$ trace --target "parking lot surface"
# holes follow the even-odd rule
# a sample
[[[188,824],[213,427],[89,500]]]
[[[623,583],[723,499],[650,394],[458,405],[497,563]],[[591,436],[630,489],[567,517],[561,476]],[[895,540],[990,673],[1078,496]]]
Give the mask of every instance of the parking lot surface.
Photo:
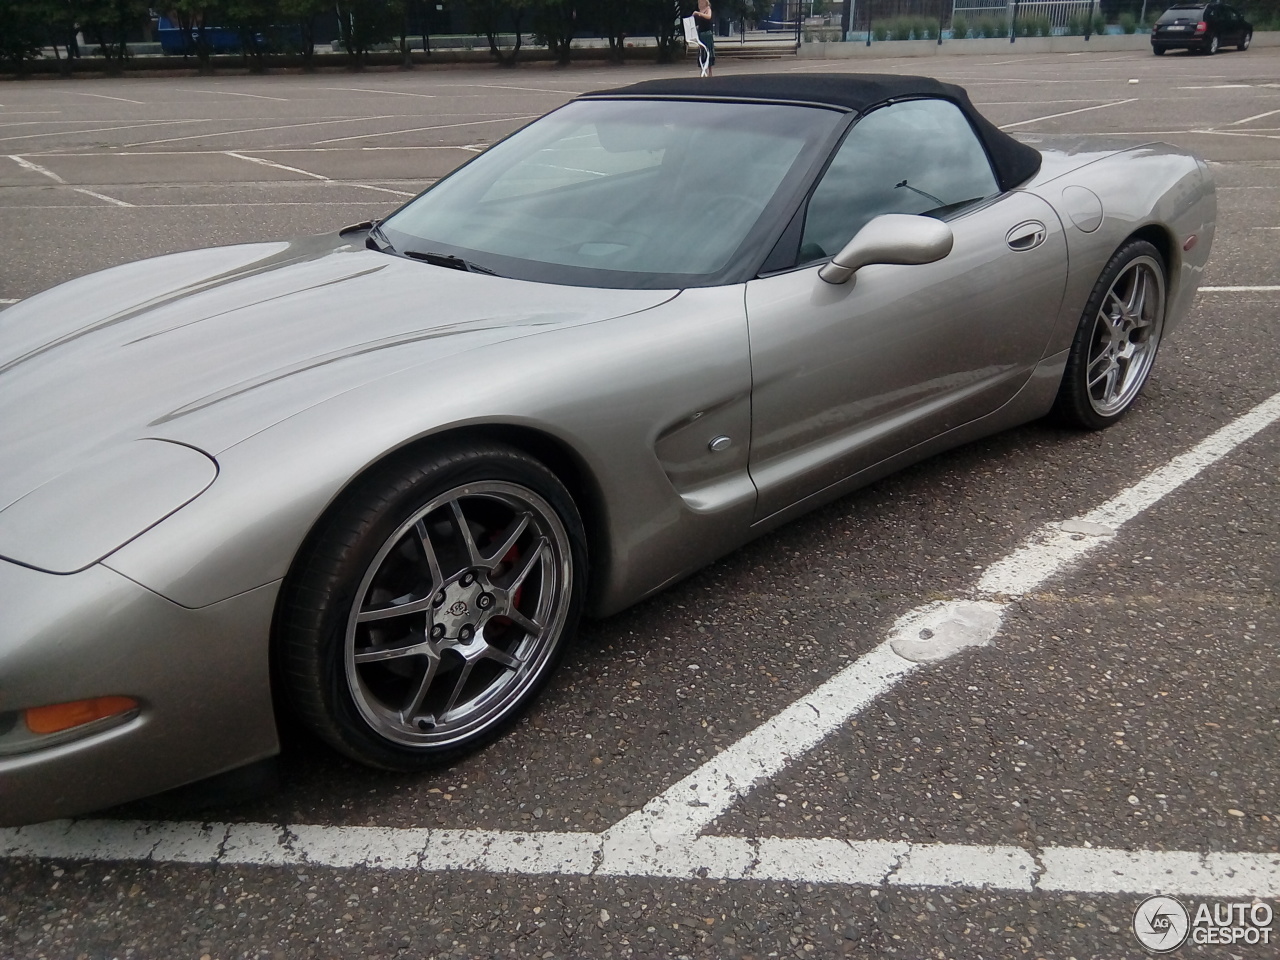
[[[1017,55],[1005,56],[876,61],[876,72],[932,72],[966,87],[984,115],[1032,143],[1045,136],[1177,143],[1209,161],[1218,184],[1219,234],[1193,314],[1162,350],[1143,400],[1112,430],[1082,435],[1037,422],[932,459],[779,529],[630,611],[588,625],[550,690],[512,734],[449,770],[418,777],[373,774],[288,730],[277,792],[197,811],[144,802],[90,820],[0,832],[0,956],[17,958],[658,957],[1139,957],[1132,917],[1145,896],[1170,892],[1190,904],[1280,904],[1280,677],[1275,670],[1280,572],[1280,399],[1280,51],[1211,56]],[[0,269],[0,307],[96,268],[193,247],[321,232],[385,213],[488,145],[580,92],[689,71],[686,65],[32,82],[0,85],[0,218],[10,242]],[[1268,943],[1186,944],[1179,953],[1212,957],[1275,957],[1280,924]],[[722,73],[852,71],[849,62],[724,62]],[[898,658],[922,632],[973,642],[931,663],[937,645]]]

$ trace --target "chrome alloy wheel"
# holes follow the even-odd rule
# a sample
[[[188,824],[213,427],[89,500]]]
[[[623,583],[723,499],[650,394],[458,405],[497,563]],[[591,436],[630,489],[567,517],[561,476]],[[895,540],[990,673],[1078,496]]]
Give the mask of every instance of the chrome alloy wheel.
[[[348,688],[363,719],[381,736],[408,747],[441,748],[475,735],[501,720],[539,678],[556,648],[568,615],[573,579],[569,536],[554,510],[540,495],[521,485],[504,481],[482,481],[454,487],[415,511],[381,546],[360,582],[346,625],[344,660]]]
[[[1108,417],[1116,415],[1128,406],[1141,388],[1154,361],[1161,335],[1165,310],[1165,287],[1162,267],[1150,256],[1140,256],[1131,261],[1112,283],[1096,316],[1091,336],[1086,369],[1086,387],[1090,405],[1099,416]]]

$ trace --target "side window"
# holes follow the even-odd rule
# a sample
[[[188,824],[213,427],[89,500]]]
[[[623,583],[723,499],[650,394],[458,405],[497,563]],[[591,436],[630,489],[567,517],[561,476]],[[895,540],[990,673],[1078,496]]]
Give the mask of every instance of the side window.
[[[870,219],[885,213],[921,214],[934,212],[997,194],[999,189],[985,151],[960,109],[949,101],[920,99],[883,106],[861,118],[845,138],[809,202],[799,256],[801,263],[835,255]]]

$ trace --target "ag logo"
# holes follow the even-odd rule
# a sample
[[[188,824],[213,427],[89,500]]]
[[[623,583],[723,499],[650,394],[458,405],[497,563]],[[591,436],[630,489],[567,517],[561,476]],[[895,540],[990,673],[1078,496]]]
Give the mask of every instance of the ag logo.
[[[464,616],[469,611],[466,603],[461,600],[457,601],[448,608],[448,612],[451,616],[458,617]]]
[[[1177,949],[1186,941],[1190,926],[1190,917],[1187,910],[1177,899],[1167,896],[1152,896],[1143,901],[1135,911],[1132,924],[1135,935],[1142,946],[1152,953],[1167,953]]]

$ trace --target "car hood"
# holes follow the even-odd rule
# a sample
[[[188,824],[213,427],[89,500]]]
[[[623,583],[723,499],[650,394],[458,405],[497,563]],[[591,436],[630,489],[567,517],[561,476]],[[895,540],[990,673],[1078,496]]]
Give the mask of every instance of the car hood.
[[[476,363],[477,376],[493,375],[472,352],[488,344],[644,310],[677,295],[675,291],[605,290],[524,282],[449,269],[369,251],[335,236],[285,243],[255,244],[196,251],[127,264],[64,284],[0,313],[0,502],[0,509],[110,448],[142,438],[176,441],[212,454],[328,398],[410,367],[438,363]]]

